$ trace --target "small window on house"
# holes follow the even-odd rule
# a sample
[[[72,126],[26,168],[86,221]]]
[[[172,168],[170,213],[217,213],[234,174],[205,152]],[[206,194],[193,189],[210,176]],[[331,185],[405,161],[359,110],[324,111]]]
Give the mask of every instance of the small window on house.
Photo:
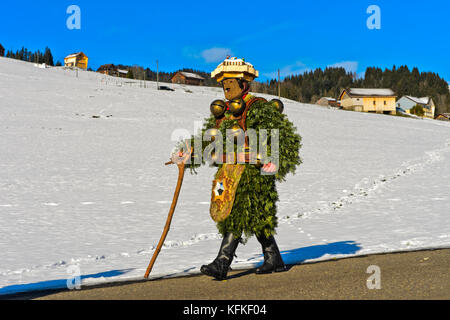
[[[376,105],[376,100],[374,100],[373,103],[373,105]]]
[[[387,103],[388,102],[384,101],[384,105],[387,105]]]

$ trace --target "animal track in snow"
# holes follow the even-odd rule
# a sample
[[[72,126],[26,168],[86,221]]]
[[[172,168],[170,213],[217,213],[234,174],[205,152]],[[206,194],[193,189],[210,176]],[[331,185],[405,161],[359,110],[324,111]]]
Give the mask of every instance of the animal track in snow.
[[[307,212],[291,215],[293,216],[284,216],[279,219],[280,223],[291,223],[291,221],[302,218],[306,218],[313,214],[321,212],[324,213],[330,213],[347,206],[358,200],[363,199],[375,193],[381,193],[381,188],[399,178],[410,175],[416,172],[420,172],[434,163],[444,159],[444,154],[450,151],[450,140],[447,140],[444,147],[430,151],[425,152],[425,155],[419,160],[406,161],[394,174],[386,175],[381,175],[370,184],[370,178],[363,178],[360,182],[356,184],[353,191],[333,202],[326,204],[319,208]],[[415,161],[416,163],[412,164],[407,164]],[[401,199],[391,199],[397,201]]]
[[[430,165],[443,159],[445,153],[450,152],[450,141],[448,141],[444,147],[427,152],[420,160],[412,164],[408,164],[414,161],[405,162],[395,173],[388,175],[381,175],[371,183],[369,179],[365,178],[355,185],[354,190],[345,192],[345,195],[333,202],[325,204],[320,207],[310,211],[283,217],[278,220],[282,223],[289,223],[293,220],[301,219],[309,216],[313,214],[322,212],[327,213],[334,212],[339,209],[351,204],[359,199],[363,199],[374,194],[377,190],[401,177],[407,176],[417,172],[422,171]],[[123,252],[106,256],[105,255],[89,256],[82,258],[73,258],[68,261],[60,261],[55,263],[44,265],[40,265],[29,268],[24,268],[17,270],[7,270],[0,273],[0,275],[20,274],[37,270],[46,270],[56,268],[67,268],[68,265],[91,261],[103,261],[119,257],[129,257],[135,255],[146,255],[151,254],[155,251],[155,246],[150,246],[146,249],[141,249],[131,253]],[[201,241],[216,240],[221,239],[221,235],[217,233],[212,233],[208,234],[196,234],[192,236],[187,240],[176,240],[166,241],[163,247],[164,250],[191,246]],[[406,241],[402,244],[408,246],[412,244],[420,243],[423,239],[418,238]],[[49,202],[41,204],[48,206],[57,206],[61,204]],[[313,239],[311,234],[299,229],[299,232]],[[2,204],[0,207],[9,207],[18,205]],[[157,203],[167,204],[170,201],[157,201]],[[399,201],[400,199],[394,198],[390,201]],[[438,201],[442,199],[436,198],[432,200]],[[93,204],[86,201],[84,204]],[[450,236],[448,235],[443,235],[442,238]],[[128,203],[123,201],[122,204]]]

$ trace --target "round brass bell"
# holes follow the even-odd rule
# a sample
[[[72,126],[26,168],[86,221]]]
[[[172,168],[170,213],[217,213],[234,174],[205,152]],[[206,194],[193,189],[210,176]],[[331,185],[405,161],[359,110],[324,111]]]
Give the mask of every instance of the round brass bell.
[[[219,99],[212,102],[210,108],[211,112],[217,119],[222,117],[225,113],[227,109],[227,106],[225,101]]]
[[[274,99],[270,101],[272,102],[271,103],[276,106],[276,107],[280,113],[283,113],[284,109],[284,105],[283,102],[278,99]]]
[[[230,111],[235,117],[241,115],[245,109],[246,105],[244,100],[242,98],[238,98],[238,99],[231,100],[229,103],[229,109]]]

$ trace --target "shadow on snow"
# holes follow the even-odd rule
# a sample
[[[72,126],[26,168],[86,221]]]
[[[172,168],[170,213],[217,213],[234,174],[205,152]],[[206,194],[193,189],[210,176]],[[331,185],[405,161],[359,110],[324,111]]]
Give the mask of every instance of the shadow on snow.
[[[307,260],[312,260],[320,258],[326,255],[350,255],[358,252],[362,247],[354,241],[341,241],[322,245],[318,245],[287,250],[281,252],[285,265],[292,265],[299,264]],[[0,297],[3,296],[37,291],[67,289],[67,285],[68,279],[62,279],[58,280],[52,280],[39,282],[35,283],[15,285],[0,288]],[[120,276],[135,269],[126,269],[124,270],[115,270],[88,275],[79,276],[81,280],[89,278],[110,278]],[[238,277],[253,272],[250,270],[241,274],[235,275],[229,278]],[[261,259],[262,254],[249,260]],[[255,267],[262,265],[262,262],[258,262]]]
[[[68,277],[67,279],[51,280],[33,283],[27,284],[12,285],[0,288],[0,299],[2,295],[7,295],[16,294],[35,291],[47,290],[51,290],[68,289],[67,285],[68,281],[72,281],[72,285],[74,282],[73,277]],[[114,270],[88,275],[81,275],[80,280],[86,279],[99,278],[109,278],[119,276],[129,272],[134,269],[126,269],[124,270]]]
[[[349,255],[354,254],[362,248],[359,244],[354,241],[339,241],[341,242],[328,243],[328,244],[297,248],[291,250],[281,251],[281,253],[283,260],[286,265],[292,265],[299,264],[307,260],[312,260],[320,258],[326,255]],[[254,258],[255,259],[260,259],[262,256],[262,254]],[[258,265],[263,265],[261,261]]]

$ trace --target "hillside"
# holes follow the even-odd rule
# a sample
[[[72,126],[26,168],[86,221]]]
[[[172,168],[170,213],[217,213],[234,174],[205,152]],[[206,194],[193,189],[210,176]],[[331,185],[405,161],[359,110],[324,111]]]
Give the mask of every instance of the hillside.
[[[86,71],[75,72],[61,68],[41,69],[25,62],[0,58],[0,147],[2,151],[0,177],[0,294],[45,288],[65,286],[73,266],[79,267],[84,284],[141,278],[161,234],[172,198],[177,176],[176,168],[164,166],[174,146],[171,136],[175,129],[186,129],[193,134],[194,123],[208,116],[210,101],[224,96],[219,88],[195,87],[173,85],[174,91],[156,91],[156,83],[148,81],[145,89],[138,80],[130,82]],[[450,170],[450,125],[444,122],[341,111],[284,100],[286,113],[303,137],[302,164],[295,176],[289,176],[287,182],[279,185],[280,201],[278,205],[279,224],[277,241],[286,263],[321,260],[347,256],[450,246],[449,186]],[[214,168],[202,167],[197,175],[186,175],[170,233],[153,271],[153,277],[197,273],[201,265],[214,259],[221,240],[209,215],[210,189]],[[239,246],[233,269],[246,268],[262,261],[259,243],[252,238],[246,246]]]

